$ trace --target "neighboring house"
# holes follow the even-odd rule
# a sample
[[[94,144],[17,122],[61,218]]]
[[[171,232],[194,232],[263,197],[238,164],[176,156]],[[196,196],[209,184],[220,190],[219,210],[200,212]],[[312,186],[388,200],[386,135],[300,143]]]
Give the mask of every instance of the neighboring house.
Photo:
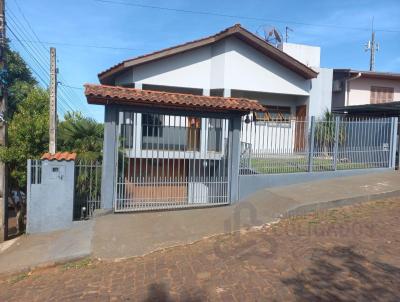
[[[400,116],[400,74],[392,73],[369,71],[362,71],[347,69],[335,69],[333,77],[332,102],[332,110],[336,112],[361,115],[396,116]]]

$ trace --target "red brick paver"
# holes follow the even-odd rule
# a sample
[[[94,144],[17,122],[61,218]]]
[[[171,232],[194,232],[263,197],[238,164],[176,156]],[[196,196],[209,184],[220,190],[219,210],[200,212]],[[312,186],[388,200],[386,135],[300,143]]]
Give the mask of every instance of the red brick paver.
[[[0,301],[165,301],[356,301],[400,301],[400,200],[390,199],[383,201],[359,205],[312,214],[304,217],[288,218],[272,226],[203,240],[191,245],[173,248],[148,255],[119,262],[107,263],[86,260],[53,268],[0,279]]]

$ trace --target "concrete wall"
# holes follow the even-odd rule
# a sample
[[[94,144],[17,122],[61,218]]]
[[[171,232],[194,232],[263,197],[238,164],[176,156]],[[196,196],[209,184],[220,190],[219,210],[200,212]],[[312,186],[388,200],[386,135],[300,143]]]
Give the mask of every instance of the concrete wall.
[[[279,45],[278,48],[296,59],[304,64],[308,66],[315,67],[320,67],[320,47],[299,44],[289,43],[284,42]]]
[[[225,87],[232,89],[255,91],[296,95],[309,95],[310,81],[305,79],[273,60],[267,57],[236,38],[232,37],[226,40],[225,81]]]
[[[309,173],[305,172],[301,173],[274,174],[262,175],[243,175],[239,176],[239,201],[243,200],[260,190],[269,188],[301,183],[332,178],[366,174],[370,173],[388,171],[393,170],[388,168],[378,168],[374,169],[345,170],[339,171],[315,172]]]
[[[314,116],[318,117],[323,115],[326,110],[331,111],[332,101],[332,90],[333,70],[326,68],[315,68],[316,71],[319,72],[318,77],[312,80],[312,88],[310,94],[308,105],[308,116]]]
[[[364,78],[362,77],[357,79],[353,80],[348,83],[349,87],[349,100],[348,105],[350,106],[355,105],[359,105],[370,104],[370,92],[371,86],[394,87],[394,101],[400,101],[400,81],[387,80],[381,79],[376,79]]]
[[[40,184],[28,184],[27,217],[27,233],[31,234],[36,233],[48,232],[57,230],[71,228],[73,220],[73,214],[75,165],[73,161],[45,161],[42,161],[42,175]],[[28,179],[30,179],[30,165],[28,162]]]

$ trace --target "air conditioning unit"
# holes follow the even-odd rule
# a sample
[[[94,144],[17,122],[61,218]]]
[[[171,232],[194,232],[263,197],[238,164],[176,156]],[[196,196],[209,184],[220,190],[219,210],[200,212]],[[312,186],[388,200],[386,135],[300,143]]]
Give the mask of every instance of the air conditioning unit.
[[[338,80],[334,80],[333,82],[332,91],[335,92],[341,92],[342,90],[342,81]]]

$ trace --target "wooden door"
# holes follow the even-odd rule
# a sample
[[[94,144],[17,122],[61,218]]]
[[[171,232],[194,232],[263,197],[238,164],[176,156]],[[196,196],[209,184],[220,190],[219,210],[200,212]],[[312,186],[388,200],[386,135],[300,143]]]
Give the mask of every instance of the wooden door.
[[[306,105],[296,106],[296,118],[295,139],[295,152],[301,152],[305,150],[307,133],[306,128],[307,130],[307,123],[306,119],[307,115],[307,107]]]
[[[188,144],[187,149],[190,151],[199,151],[200,149],[200,142],[201,122],[201,118],[189,117],[188,120],[188,127],[189,125],[188,134]]]

